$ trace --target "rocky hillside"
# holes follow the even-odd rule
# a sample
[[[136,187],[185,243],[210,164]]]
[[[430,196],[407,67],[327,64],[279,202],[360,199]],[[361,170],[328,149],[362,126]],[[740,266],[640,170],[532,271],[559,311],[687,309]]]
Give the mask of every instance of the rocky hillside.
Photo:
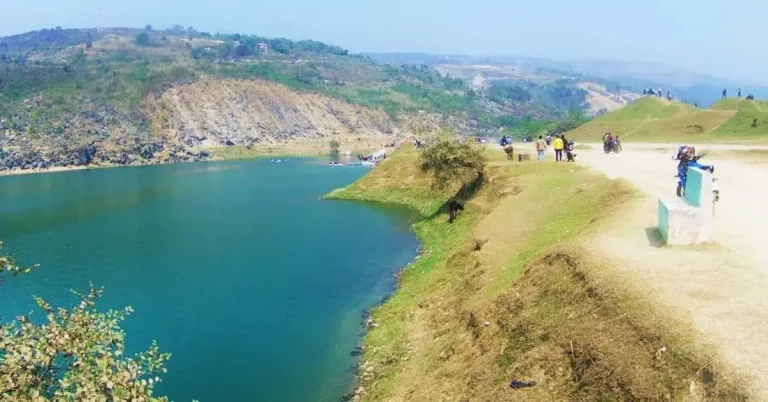
[[[253,81],[231,80],[205,80],[197,83],[173,87],[148,102],[153,125],[162,136],[187,147],[207,149],[217,147],[238,145],[242,146],[287,144],[308,139],[327,139],[356,136],[375,137],[393,137],[401,132],[394,127],[393,120],[383,111],[354,105],[313,93],[298,93],[280,85],[259,80]]]
[[[306,141],[322,144],[324,138],[366,139],[378,144],[409,132],[422,132],[449,125],[466,134],[496,134],[500,128],[540,128],[539,120],[551,125],[574,116],[571,110],[583,108],[583,94],[571,85],[553,85],[531,88],[534,97],[516,87],[496,88],[495,93],[477,93],[466,80],[442,75],[438,70],[426,66],[381,64],[337,47],[310,40],[298,41],[236,34],[216,35],[176,26],[166,30],[120,28],[106,29],[53,29],[0,38],[0,170],[32,169],[78,165],[105,164],[118,165],[201,160],[211,157],[213,148],[232,146],[278,146]],[[520,136],[531,134],[521,129]]]

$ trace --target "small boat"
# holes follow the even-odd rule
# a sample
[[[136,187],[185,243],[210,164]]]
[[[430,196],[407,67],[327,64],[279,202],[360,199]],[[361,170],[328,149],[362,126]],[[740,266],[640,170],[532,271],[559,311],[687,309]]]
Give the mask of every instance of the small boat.
[[[327,164],[330,166],[343,166],[345,165],[339,162],[332,161]]]

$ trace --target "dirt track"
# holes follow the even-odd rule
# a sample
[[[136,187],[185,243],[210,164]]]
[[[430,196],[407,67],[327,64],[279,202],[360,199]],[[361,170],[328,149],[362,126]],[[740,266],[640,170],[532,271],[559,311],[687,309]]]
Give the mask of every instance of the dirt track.
[[[698,334],[697,343],[712,346],[734,367],[752,380],[757,400],[768,400],[768,317],[768,215],[765,211],[768,206],[768,164],[749,164],[733,159],[706,158],[701,162],[715,165],[721,196],[716,208],[715,223],[716,245],[688,248],[661,248],[657,229],[657,201],[659,197],[674,197],[676,162],[670,160],[676,145],[626,145],[623,153],[606,155],[598,144],[591,150],[578,149],[578,161],[598,169],[610,177],[628,179],[647,195],[627,208],[608,231],[600,235],[596,247],[606,255],[624,263],[617,265],[637,279],[639,286],[650,287],[670,308],[690,318]],[[717,151],[717,155],[728,155],[728,151],[755,147],[711,145],[696,149]]]

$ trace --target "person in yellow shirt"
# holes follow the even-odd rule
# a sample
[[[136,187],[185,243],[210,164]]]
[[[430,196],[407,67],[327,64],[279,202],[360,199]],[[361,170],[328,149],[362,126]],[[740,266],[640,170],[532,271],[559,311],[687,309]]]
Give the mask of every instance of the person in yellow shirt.
[[[555,150],[556,161],[562,161],[563,151],[564,147],[564,143],[562,137],[563,136],[556,136],[556,137],[553,141],[553,146]]]

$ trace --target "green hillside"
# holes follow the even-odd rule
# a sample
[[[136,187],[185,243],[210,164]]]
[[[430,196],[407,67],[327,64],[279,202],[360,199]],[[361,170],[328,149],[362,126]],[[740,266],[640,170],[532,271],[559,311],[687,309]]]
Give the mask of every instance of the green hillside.
[[[731,99],[720,100],[712,106],[712,110],[736,111],[736,115],[734,116],[712,132],[712,136],[720,138],[737,137],[748,139],[768,139],[768,102],[739,99]]]
[[[569,135],[575,139],[583,141],[600,141],[604,133],[610,132],[626,141],[641,142],[685,141],[722,141],[760,139],[768,140],[768,128],[763,128],[762,124],[763,118],[768,119],[768,114],[764,114],[762,110],[768,111],[768,106],[765,102],[728,99],[717,103],[710,109],[701,109],[677,102],[650,97],[640,99],[625,108],[601,116],[571,131]],[[754,118],[758,118],[758,127],[751,127]]]

